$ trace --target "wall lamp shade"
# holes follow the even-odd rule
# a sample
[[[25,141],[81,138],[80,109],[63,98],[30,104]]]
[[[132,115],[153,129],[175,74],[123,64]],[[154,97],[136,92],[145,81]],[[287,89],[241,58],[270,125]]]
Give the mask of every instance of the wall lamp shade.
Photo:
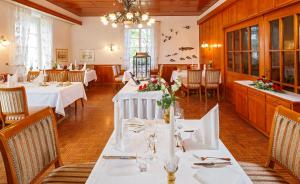
[[[2,35],[0,38],[0,44],[5,47],[6,47],[11,43]]]
[[[201,48],[208,48],[210,46],[206,43],[204,41],[201,45]]]

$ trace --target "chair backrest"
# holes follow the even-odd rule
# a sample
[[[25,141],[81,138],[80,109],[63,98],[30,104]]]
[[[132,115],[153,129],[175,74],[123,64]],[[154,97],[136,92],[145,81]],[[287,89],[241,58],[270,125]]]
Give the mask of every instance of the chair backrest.
[[[209,70],[205,70],[205,84],[219,84],[220,76],[221,71],[217,69],[207,69]]]
[[[40,73],[40,71],[29,71],[27,75],[27,81],[31,81],[38,77]]]
[[[112,67],[113,74],[113,78],[114,77],[118,76],[117,69],[117,68],[114,64]]]
[[[202,76],[202,71],[200,70],[188,70],[187,73],[187,82],[188,86],[190,84],[199,84],[199,85],[201,84]]]
[[[84,80],[84,77],[85,71],[67,71],[67,81],[74,82],[82,82],[83,84]]]
[[[0,105],[3,121],[7,122],[12,121],[17,121],[29,115],[28,110],[27,99],[25,89],[22,85],[22,87],[10,88],[0,88]]]
[[[48,77],[48,81],[51,82],[62,82],[66,81],[66,71],[62,70],[47,70],[46,72]]]
[[[161,65],[160,66],[158,75],[161,77],[162,77],[164,65],[163,64]]]
[[[187,65],[177,65],[177,69],[182,70],[187,70]]]
[[[116,65],[117,73],[117,75],[121,75],[121,65]]]
[[[19,123],[13,124],[0,131],[0,147],[7,175],[7,179],[8,183],[23,184],[33,183],[51,167],[54,165],[58,167],[62,165],[59,150],[57,143],[57,133],[55,117],[51,108],[46,108],[20,121]]]
[[[287,169],[295,176],[300,180],[300,113],[293,111],[282,106],[278,106],[275,111],[273,122],[270,135],[269,150],[269,163],[274,162]]]

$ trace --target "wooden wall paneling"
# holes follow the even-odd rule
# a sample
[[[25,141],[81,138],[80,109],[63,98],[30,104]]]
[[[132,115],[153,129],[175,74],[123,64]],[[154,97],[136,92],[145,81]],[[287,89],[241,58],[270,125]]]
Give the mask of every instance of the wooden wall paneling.
[[[280,7],[284,5],[286,5],[290,3],[297,2],[297,0],[274,0],[274,3],[275,7]]]
[[[228,10],[229,11],[228,16],[228,24],[230,25],[235,23],[236,21],[237,23],[237,6],[238,5],[234,4],[230,6]]]
[[[98,79],[97,82],[98,83],[104,84],[113,83],[114,79],[113,78],[112,65],[95,65],[95,69],[97,76]]]
[[[262,0],[264,1],[259,1],[258,6],[258,12],[261,13],[265,12],[274,8],[274,0]]]
[[[235,87],[235,107],[236,111],[239,115],[245,119],[248,119],[249,114],[248,109],[248,94],[247,87],[239,85],[240,84],[235,84],[234,89]]]
[[[247,18],[248,14],[248,10],[252,1],[252,0],[251,1],[243,0],[239,0],[238,2],[237,0],[236,7],[236,21],[239,20],[243,20]]]

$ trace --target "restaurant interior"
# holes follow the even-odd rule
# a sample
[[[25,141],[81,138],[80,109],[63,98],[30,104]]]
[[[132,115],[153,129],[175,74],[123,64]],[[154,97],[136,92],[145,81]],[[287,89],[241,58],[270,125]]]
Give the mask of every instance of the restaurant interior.
[[[71,183],[104,184],[280,184],[300,184],[300,0],[66,0],[0,0],[0,73],[0,184],[30,184],[34,183],[53,184]]]

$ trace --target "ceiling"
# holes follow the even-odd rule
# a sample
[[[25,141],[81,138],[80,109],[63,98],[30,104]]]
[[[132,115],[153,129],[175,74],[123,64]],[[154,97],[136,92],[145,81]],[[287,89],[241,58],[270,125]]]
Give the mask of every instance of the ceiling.
[[[190,16],[199,15],[202,13],[215,3],[218,1],[216,0],[140,0],[141,7],[144,11],[148,12],[153,16]],[[123,9],[123,4],[119,3],[118,0],[46,0],[65,9],[79,16],[101,16],[110,12],[118,11]]]

